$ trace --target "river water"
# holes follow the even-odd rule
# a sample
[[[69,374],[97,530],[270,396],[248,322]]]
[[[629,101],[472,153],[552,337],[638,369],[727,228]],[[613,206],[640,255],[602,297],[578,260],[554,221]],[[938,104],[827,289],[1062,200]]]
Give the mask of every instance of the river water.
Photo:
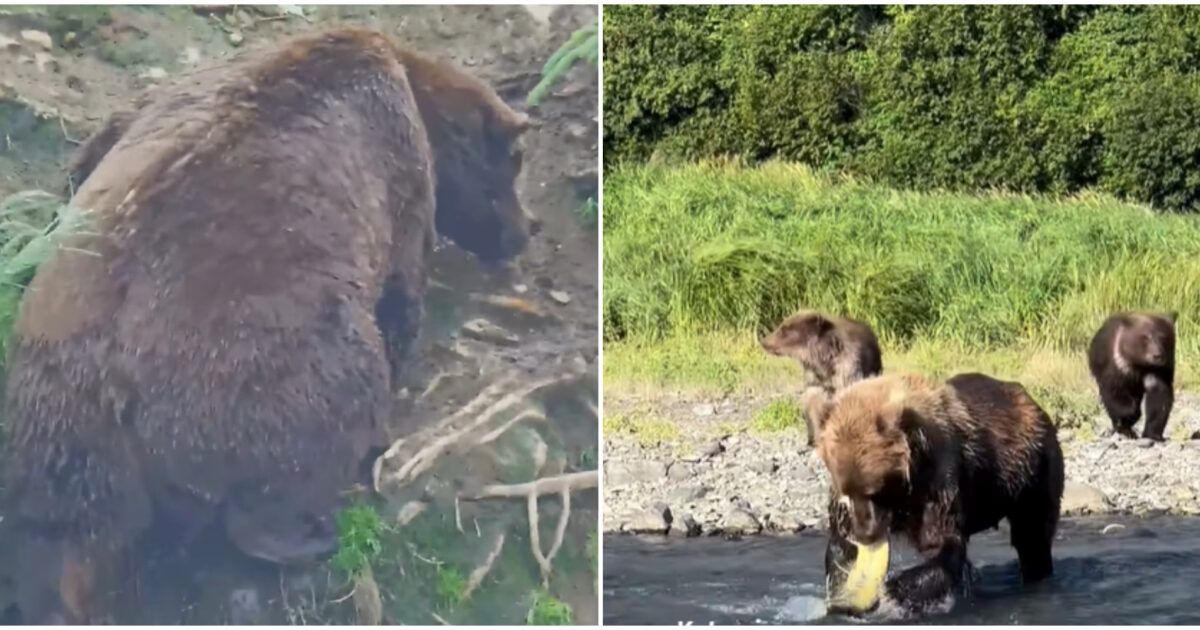
[[[1014,553],[1004,529],[974,536],[970,542],[969,556],[980,572],[970,599],[961,601],[950,614],[927,619],[923,623],[1088,625],[1093,624],[1200,624],[1200,603],[1194,586],[1200,581],[1200,518],[1167,517],[1143,518],[1065,519],[1054,547],[1055,575],[1050,581],[1029,588],[1021,586]],[[848,620],[825,616],[823,563],[825,532],[811,531],[788,537],[759,536],[732,542],[718,538],[677,539],[607,536],[604,542],[604,623],[609,624],[838,624]],[[916,555],[907,549],[893,552],[892,569],[913,565]]]

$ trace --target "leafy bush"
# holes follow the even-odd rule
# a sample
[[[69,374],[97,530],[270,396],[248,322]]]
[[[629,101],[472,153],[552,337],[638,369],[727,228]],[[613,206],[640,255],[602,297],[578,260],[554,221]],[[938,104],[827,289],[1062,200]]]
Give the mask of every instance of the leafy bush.
[[[1092,187],[1166,210],[1200,210],[1200,131],[1193,131],[1200,100],[1200,9],[1184,6],[929,6],[615,6],[605,9],[605,159],[609,165],[655,158],[690,160],[728,155],[751,160],[778,158],[802,162],[817,169],[847,171],[903,188],[992,189],[1065,194]]]

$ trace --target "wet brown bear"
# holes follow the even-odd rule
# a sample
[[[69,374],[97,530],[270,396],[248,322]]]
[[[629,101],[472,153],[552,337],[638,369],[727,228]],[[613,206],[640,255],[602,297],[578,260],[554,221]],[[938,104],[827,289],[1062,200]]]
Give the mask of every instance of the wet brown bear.
[[[242,551],[277,563],[301,561],[336,544],[331,517],[341,491],[357,480],[362,458],[378,443],[391,407],[389,381],[409,353],[418,332],[435,226],[484,260],[505,260],[523,251],[531,225],[514,192],[526,119],[503,103],[490,88],[457,69],[396,45],[372,30],[344,29],[307,36],[197,72],[178,85],[142,99],[136,112],[118,115],[90,141],[75,169],[84,181],[72,205],[94,211],[95,226],[39,269],[23,301],[15,328],[4,410],[10,436],[5,477],[12,520],[29,540],[25,562],[47,567],[44,580],[26,580],[18,593],[25,621],[96,622],[103,607],[94,587],[109,580],[112,556],[164,522],[186,528],[217,517]]]
[[[774,330],[761,340],[761,346],[770,354],[797,359],[805,369],[805,386],[802,398],[808,427],[809,445],[815,445],[829,401],[837,392],[862,379],[878,375],[882,372],[881,353],[877,338],[868,325],[856,320],[826,315],[815,311],[800,311],[787,318]]]
[[[1098,386],[1101,400],[1116,433],[1129,437],[1136,437],[1133,428],[1140,418],[1144,399],[1146,420],[1143,429],[1143,437],[1159,441],[1164,440],[1164,432],[1173,403],[1173,381],[1175,365],[1176,311],[1162,314],[1142,312],[1128,312],[1111,315],[1091,340],[1088,358],[1090,371]]]
[[[1064,481],[1063,458],[1052,421],[1021,385],[978,374],[960,374],[942,383],[917,375],[890,375],[864,380],[844,390],[835,399],[819,443],[819,453],[831,475],[831,538],[826,560],[828,572],[837,556],[844,556],[847,539],[872,545],[893,532],[905,534],[926,561],[890,577],[876,614],[905,617],[949,608],[966,585],[968,537],[1008,519],[1023,579],[1031,583],[1052,575],[1051,546],[1058,522]]]

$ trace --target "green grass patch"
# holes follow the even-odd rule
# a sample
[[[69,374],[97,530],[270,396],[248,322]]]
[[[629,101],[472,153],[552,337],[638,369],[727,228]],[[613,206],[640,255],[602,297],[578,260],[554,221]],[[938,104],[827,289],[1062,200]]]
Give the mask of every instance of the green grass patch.
[[[381,537],[383,525],[380,515],[374,507],[363,503],[358,503],[339,511],[336,518],[339,540],[338,550],[329,562],[331,567],[349,577],[354,576],[372,563],[381,553],[383,547]]]
[[[630,435],[640,444],[644,446],[673,443],[681,437],[678,427],[671,421],[647,414],[637,413],[607,415],[603,422],[603,430],[606,435]]]
[[[886,349],[894,353],[928,340],[973,353],[1020,347],[1079,353],[1109,312],[1128,309],[1179,310],[1179,362],[1188,364],[1200,356],[1200,336],[1188,334],[1200,321],[1200,217],[1152,214],[1146,208],[1092,193],[1065,199],[1001,194],[916,193],[815,173],[804,167],[780,162],[747,169],[732,163],[714,162],[683,166],[624,166],[606,174],[604,196],[604,336],[613,352],[710,334],[758,336],[799,307],[815,308],[863,319],[875,329]],[[680,353],[648,354],[642,377],[669,371],[703,372],[703,381],[724,386],[745,380],[761,361],[706,357],[714,348],[685,343]],[[742,342],[735,351],[748,353],[750,346]]]
[[[755,413],[749,425],[750,430],[759,433],[776,433],[791,430],[804,430],[803,416],[799,405],[793,400],[779,398],[769,402]]]
[[[446,610],[452,610],[457,607],[462,600],[466,589],[467,580],[457,568],[450,566],[442,565],[437,568],[436,593],[439,606]]]
[[[544,590],[540,589],[534,592],[533,599],[526,621],[527,625],[545,626],[550,625],[571,625],[573,618],[573,611],[569,605],[555,598]]]

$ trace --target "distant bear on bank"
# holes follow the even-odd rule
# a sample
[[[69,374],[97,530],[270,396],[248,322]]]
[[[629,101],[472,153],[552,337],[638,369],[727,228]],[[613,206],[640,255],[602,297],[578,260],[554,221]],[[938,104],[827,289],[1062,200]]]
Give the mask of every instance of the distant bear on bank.
[[[1113,424],[1114,432],[1127,437],[1136,437],[1133,427],[1140,420],[1144,400],[1146,417],[1142,437],[1160,441],[1164,440],[1164,432],[1173,404],[1177,313],[1124,312],[1111,315],[1091,340],[1088,357],[1090,371],[1098,387],[1102,403]]]
[[[1064,481],[1063,457],[1052,422],[1021,385],[978,374],[960,374],[942,383],[917,375],[890,375],[864,380],[847,388],[835,398],[817,448],[830,473],[832,490],[830,547],[827,552],[827,573],[836,557],[845,557],[847,540],[868,544],[880,542],[892,532],[905,534],[926,561],[889,578],[877,612],[881,615],[907,617],[949,608],[965,583],[968,567],[966,545],[971,535],[995,527],[1001,519],[1008,519],[1024,582],[1040,581],[1053,573],[1051,547],[1059,518]]]
[[[881,353],[877,338],[868,325],[857,320],[827,315],[813,311],[800,311],[787,318],[760,342],[764,350],[773,355],[793,358],[799,361],[805,370],[805,388],[802,396],[806,414],[809,444],[815,445],[827,406],[833,395],[855,382],[882,373]]]
[[[117,556],[152,526],[189,530],[219,521],[243,552],[277,563],[300,562],[337,544],[332,518],[341,491],[357,480],[363,458],[383,440],[382,426],[391,413],[390,381],[406,363],[421,325],[427,260],[439,230],[486,262],[518,256],[529,239],[531,224],[513,189],[523,161],[519,138],[528,122],[481,82],[450,65],[396,45],[377,32],[347,28],[305,36],[198,71],[175,86],[139,99],[134,111],[118,113],[88,142],[71,168],[82,184],[72,204],[94,212],[95,225],[39,269],[24,298],[14,331],[4,411],[9,441],[5,461],[6,514],[28,542],[14,541],[44,577],[18,583],[18,600],[25,622],[102,620],[97,585],[108,583]]]

